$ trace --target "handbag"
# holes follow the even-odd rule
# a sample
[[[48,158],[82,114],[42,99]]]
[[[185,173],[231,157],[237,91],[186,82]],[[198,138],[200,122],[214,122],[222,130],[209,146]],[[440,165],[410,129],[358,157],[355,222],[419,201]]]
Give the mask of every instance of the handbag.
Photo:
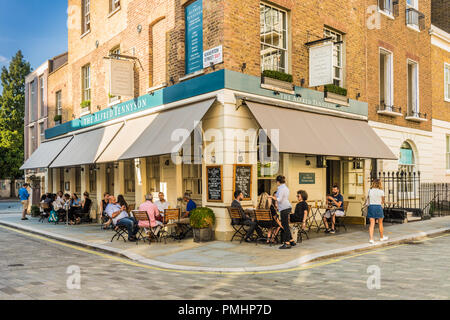
[[[373,189],[370,189],[368,193],[368,195],[365,200],[365,202],[362,208],[362,215],[365,217],[367,217],[368,213],[368,209],[370,205],[370,197],[369,199],[370,191]]]

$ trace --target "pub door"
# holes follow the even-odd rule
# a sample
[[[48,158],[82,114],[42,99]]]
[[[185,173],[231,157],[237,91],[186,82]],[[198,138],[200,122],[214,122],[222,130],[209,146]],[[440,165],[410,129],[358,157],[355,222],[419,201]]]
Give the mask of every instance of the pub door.
[[[332,193],[331,192],[332,188],[335,184],[339,186],[342,191],[341,180],[341,161],[337,160],[327,160],[327,170],[326,175],[327,179],[326,186],[327,187],[326,191],[327,195]]]

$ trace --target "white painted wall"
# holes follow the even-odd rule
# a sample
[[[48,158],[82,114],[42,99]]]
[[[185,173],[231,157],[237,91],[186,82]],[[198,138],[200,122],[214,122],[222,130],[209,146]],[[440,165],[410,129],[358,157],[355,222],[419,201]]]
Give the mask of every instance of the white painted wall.
[[[433,119],[432,127],[433,141],[433,181],[436,182],[446,183],[450,183],[450,170],[446,170],[446,136],[450,134],[450,122]]]

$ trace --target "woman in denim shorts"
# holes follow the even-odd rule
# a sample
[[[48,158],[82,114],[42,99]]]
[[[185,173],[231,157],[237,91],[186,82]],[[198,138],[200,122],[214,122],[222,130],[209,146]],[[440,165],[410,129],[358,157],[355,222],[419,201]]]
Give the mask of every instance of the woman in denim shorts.
[[[383,206],[385,202],[385,195],[382,189],[381,180],[377,179],[373,181],[373,182],[368,194],[368,211],[367,216],[370,220],[370,229],[369,227],[370,243],[375,245],[374,236],[374,232],[376,220],[378,220],[380,236],[380,241],[387,241],[389,238],[384,236],[384,230],[383,223],[384,215]]]

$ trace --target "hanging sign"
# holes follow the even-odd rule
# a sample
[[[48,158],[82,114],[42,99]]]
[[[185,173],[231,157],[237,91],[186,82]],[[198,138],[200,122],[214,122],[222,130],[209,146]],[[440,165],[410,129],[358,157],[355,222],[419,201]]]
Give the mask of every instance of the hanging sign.
[[[329,42],[322,45],[311,47],[309,50],[309,57],[310,61],[309,66],[309,86],[313,87],[325,85],[333,83],[333,42]]]
[[[109,94],[113,96],[134,96],[134,62],[129,60],[110,59],[110,85]]]
[[[186,37],[185,41],[186,45],[186,74],[190,74],[202,69],[203,69],[203,13],[202,0],[198,0],[185,7],[185,17]]]

